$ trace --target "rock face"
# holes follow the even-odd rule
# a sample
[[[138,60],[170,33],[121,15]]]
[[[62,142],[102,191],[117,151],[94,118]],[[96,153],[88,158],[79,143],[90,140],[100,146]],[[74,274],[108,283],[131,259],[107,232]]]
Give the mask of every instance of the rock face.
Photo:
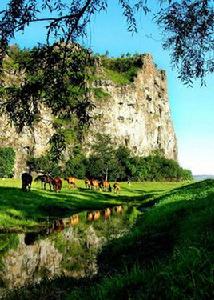
[[[177,159],[177,145],[176,138],[171,119],[168,98],[166,76],[164,70],[158,70],[154,64],[151,55],[145,54],[143,57],[143,66],[138,72],[137,76],[132,84],[121,86],[115,84],[111,81],[104,80],[96,81],[95,88],[101,88],[110,95],[107,101],[95,100],[95,104],[96,108],[92,111],[93,124],[91,125],[90,132],[87,138],[87,142],[94,143],[96,133],[109,134],[116,145],[123,145],[128,147],[132,153],[141,156],[148,156],[152,151],[161,150],[164,154],[166,158]]]
[[[146,54],[142,56],[143,60],[143,66],[138,72],[134,82],[126,85],[118,85],[109,80],[96,80],[94,83],[94,88],[98,88],[109,94],[108,99],[93,99],[95,107],[91,113],[92,121],[86,137],[87,146],[95,142],[96,133],[109,134],[115,145],[123,145],[128,147],[134,155],[145,156],[156,150],[161,150],[167,158],[177,159],[177,144],[170,113],[167,90],[167,85],[165,72],[156,68],[151,55]],[[26,170],[26,160],[29,155],[38,157],[45,153],[49,146],[49,141],[54,132],[51,111],[47,108],[43,107],[41,110],[41,120],[35,125],[33,129],[25,128],[21,134],[17,134],[13,126],[8,125],[8,121],[4,115],[0,119],[0,138],[1,146],[10,146],[14,148],[16,152],[16,159],[14,173],[14,177],[19,177],[22,172]],[[90,146],[87,151],[90,153]]]
[[[38,157],[45,153],[46,150],[48,150],[50,137],[53,135],[54,131],[52,124],[52,118],[51,111],[44,107],[40,109],[41,113],[41,117],[39,122],[32,128],[24,127],[22,133],[17,133],[13,125],[10,125],[6,116],[2,116],[0,119],[0,139],[1,147],[9,146],[15,149],[16,155],[14,170],[14,177],[18,178],[22,172],[26,171],[26,160],[28,159],[29,155],[33,155],[34,157]]]

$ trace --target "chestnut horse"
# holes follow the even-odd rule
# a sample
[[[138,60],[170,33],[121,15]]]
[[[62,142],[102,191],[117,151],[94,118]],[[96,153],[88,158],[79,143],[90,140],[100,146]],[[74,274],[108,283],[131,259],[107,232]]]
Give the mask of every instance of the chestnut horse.
[[[100,189],[99,188],[99,184],[98,180],[92,179],[90,179],[90,185],[91,189],[96,190]]]
[[[57,192],[61,191],[62,187],[62,181],[60,177],[55,177],[53,180],[52,185],[53,183],[54,191]]]
[[[99,187],[104,191],[109,191],[110,189],[110,183],[107,181],[103,181],[99,182]]]
[[[77,188],[76,183],[76,178],[74,177],[68,177],[64,179],[68,182],[69,185],[69,188],[73,187],[71,188]]]

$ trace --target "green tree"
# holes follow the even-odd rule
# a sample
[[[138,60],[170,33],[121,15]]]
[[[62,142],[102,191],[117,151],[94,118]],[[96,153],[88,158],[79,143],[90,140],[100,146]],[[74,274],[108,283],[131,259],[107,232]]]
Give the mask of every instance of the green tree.
[[[81,148],[77,147],[76,147],[73,152],[72,157],[66,162],[65,167],[64,174],[66,177],[70,176],[74,176],[78,178],[82,179],[86,177],[86,164],[87,164],[85,155],[82,152]]]
[[[93,165],[97,173],[96,173],[98,178],[101,177],[106,180],[115,180],[117,177],[119,167],[117,163],[117,160],[115,154],[115,149],[114,144],[113,144],[109,135],[105,135],[97,134],[96,139],[96,141],[92,147],[92,154],[90,160],[89,158],[89,162],[93,160],[94,164]],[[92,170],[92,173],[96,172]],[[99,175],[98,173],[99,170]]]
[[[13,148],[9,147],[4,147],[0,148],[0,177],[11,177],[13,176],[13,172],[15,160],[15,152]]]
[[[118,0],[118,4],[121,8],[128,25],[128,30],[132,32],[137,32],[137,13],[154,13],[157,24],[162,28],[165,38],[163,46],[171,50],[172,64],[178,68],[180,77],[182,81],[189,83],[194,79],[199,78],[203,79],[206,74],[214,71],[212,58],[213,44],[213,24],[214,16],[212,0],[183,0],[179,1],[173,0],[156,0],[158,10],[154,12],[151,7],[150,1],[144,0]],[[109,0],[74,0],[70,1],[64,0],[8,0],[8,6],[0,12],[0,50],[0,60],[4,57],[7,51],[7,47],[11,39],[14,38],[16,32],[25,30],[31,23],[47,22],[47,44],[51,39],[57,41],[61,40],[66,43],[73,42],[86,34],[87,25],[91,20],[93,16],[103,11],[106,11],[111,4]]]
[[[41,172],[47,174],[49,174],[54,177],[57,176],[61,176],[62,172],[62,170],[60,166],[58,166],[58,164],[56,160],[53,160],[53,156],[49,153],[47,153],[47,154],[37,158],[31,157],[27,162],[27,164],[32,172],[33,171],[40,173]]]

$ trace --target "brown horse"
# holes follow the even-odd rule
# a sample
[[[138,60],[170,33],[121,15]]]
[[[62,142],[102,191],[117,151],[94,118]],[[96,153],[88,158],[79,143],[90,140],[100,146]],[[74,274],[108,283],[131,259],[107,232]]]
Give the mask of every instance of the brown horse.
[[[55,177],[53,180],[52,185],[53,183],[54,191],[57,192],[61,191],[62,187],[62,181],[60,177]]]
[[[109,191],[110,189],[110,183],[107,181],[103,181],[99,182],[99,187],[104,191]]]
[[[46,190],[46,186],[48,183],[50,191],[52,190],[53,180],[54,179],[50,176],[45,174],[41,175],[39,175],[33,180],[36,182],[41,181],[42,188],[45,190]]]
[[[89,179],[85,179],[85,185],[86,189],[90,189],[91,188],[90,181]]]
[[[120,186],[118,182],[115,182],[113,185],[113,189],[115,193],[118,193],[120,190]]]
[[[90,179],[90,185],[91,189],[96,190],[100,189],[99,188],[99,184],[98,180],[92,179]]]
[[[64,179],[68,182],[69,185],[69,188],[77,188],[76,183],[76,178],[74,177],[68,177]]]

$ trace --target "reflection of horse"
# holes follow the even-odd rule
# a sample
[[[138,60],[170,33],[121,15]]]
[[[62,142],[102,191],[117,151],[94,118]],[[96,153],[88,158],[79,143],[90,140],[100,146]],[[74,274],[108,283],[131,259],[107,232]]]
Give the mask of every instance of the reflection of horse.
[[[79,222],[79,218],[78,214],[75,214],[70,217],[61,219],[54,220],[52,225],[50,226],[46,232],[46,235],[48,232],[48,234],[52,233],[56,231],[59,232],[63,230],[67,227],[73,226],[78,224]]]
[[[42,188],[45,190],[46,190],[46,184],[49,184],[50,192],[51,190],[51,188],[53,184],[53,178],[48,175],[44,174],[45,175],[39,175],[36,177],[34,181],[39,182],[37,181],[41,181]]]
[[[76,183],[76,178],[74,177],[68,177],[64,179],[68,182],[69,185],[69,188],[73,187],[71,188],[77,188]]]
[[[71,226],[76,225],[79,223],[79,218],[78,214],[74,214],[76,215],[72,215],[70,218],[70,225],[73,225]]]
[[[86,215],[87,221],[94,221],[99,219],[100,217],[100,211],[94,211],[90,212],[87,212],[87,217]]]
[[[63,220],[64,219],[57,219],[59,220],[54,220],[53,226],[52,230],[53,228],[53,231],[62,231],[65,227]]]
[[[30,191],[32,180],[32,176],[28,173],[23,173],[22,176],[22,190],[24,191],[28,191],[26,190]]]
[[[54,189],[55,192],[57,192],[61,191],[62,187],[62,181],[60,177],[55,177],[52,182]]]
[[[115,182],[113,185],[114,192],[117,193],[120,191],[120,186],[118,182]]]
[[[114,208],[116,213],[122,213],[122,209],[123,210],[121,205],[119,206],[117,206]]]
[[[108,208],[104,210],[103,213],[104,218],[107,219],[110,217],[111,213],[111,209],[109,208]]]

